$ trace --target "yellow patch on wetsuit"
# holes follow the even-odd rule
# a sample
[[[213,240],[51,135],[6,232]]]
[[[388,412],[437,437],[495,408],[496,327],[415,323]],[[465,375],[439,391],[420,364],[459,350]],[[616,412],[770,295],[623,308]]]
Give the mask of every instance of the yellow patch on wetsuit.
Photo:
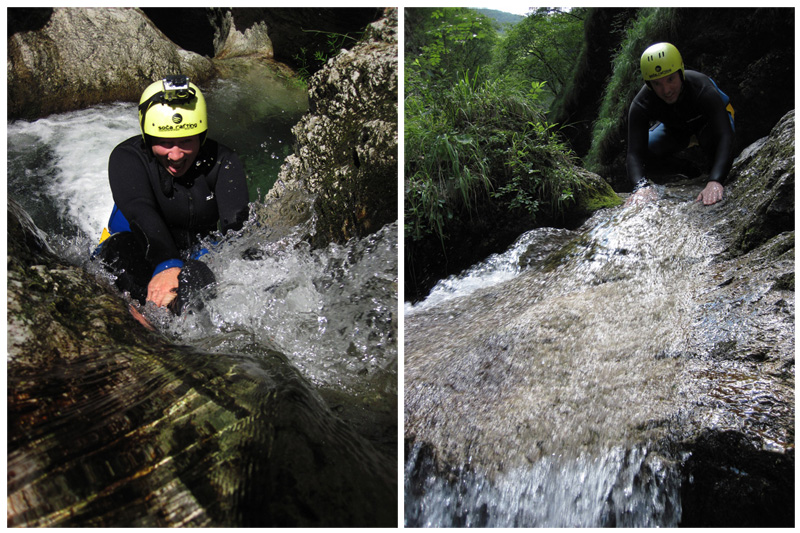
[[[103,230],[98,244],[102,244],[107,238],[111,236],[111,234],[108,230],[107,228],[103,228]]]

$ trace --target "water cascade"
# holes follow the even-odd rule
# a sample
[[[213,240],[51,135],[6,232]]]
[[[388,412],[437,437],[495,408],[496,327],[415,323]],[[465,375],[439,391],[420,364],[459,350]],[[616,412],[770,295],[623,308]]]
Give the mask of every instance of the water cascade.
[[[239,365],[239,370],[219,371],[230,382],[232,398],[254,376],[264,376],[263,389],[273,385],[270,376],[261,370],[259,361],[281,357],[316,389],[309,401],[298,395],[292,401],[315,403],[322,397],[338,413],[358,412],[363,405],[392,414],[386,427],[369,428],[385,456],[360,455],[365,465],[371,460],[386,461],[396,448],[396,436],[397,348],[397,224],[390,224],[367,238],[313,250],[307,240],[313,221],[276,231],[256,215],[268,207],[258,201],[276,179],[278,169],[292,142],[291,127],[307,109],[305,88],[282,81],[280,87],[269,87],[262,75],[218,82],[207,91],[212,137],[238,150],[247,171],[251,195],[251,218],[240,232],[209,244],[210,252],[202,258],[216,274],[215,298],[206,298],[203,310],[175,317],[163,310],[147,307],[143,311],[162,337],[191,351],[175,368],[156,378],[151,385],[167,398],[174,384],[190,378],[197,369]],[[60,257],[111,285],[108,275],[89,258],[108,219],[113,204],[106,174],[108,156],[115,145],[138,132],[135,104],[119,103],[56,115],[31,122],[17,121],[8,123],[8,195],[25,209],[47,237],[48,244]],[[126,410],[126,405],[99,395],[86,406],[96,418],[112,420]],[[98,356],[72,362],[71,373],[92,375],[108,350],[102,350]],[[60,511],[28,524],[65,524],[69,517]],[[248,397],[246,392],[236,400],[249,408],[265,399],[261,396]],[[149,406],[151,392],[132,382],[130,394],[143,394]],[[322,455],[342,453],[351,445],[334,444]],[[116,518],[147,524],[145,516],[123,514]],[[213,525],[201,515],[187,517],[185,523]],[[379,442],[382,431],[392,433],[391,443]],[[320,426],[325,428],[331,412],[321,413]],[[27,502],[35,488],[31,485],[24,489]],[[65,421],[53,420],[49,432]],[[107,521],[92,524],[117,524],[108,514]],[[248,473],[268,465],[250,465]],[[65,495],[82,489],[68,486]],[[205,502],[213,509],[221,503]],[[257,508],[249,516],[258,520]],[[132,457],[126,467],[140,460]]]
[[[659,188],[660,201],[649,205],[601,210],[576,231],[538,229],[523,235],[512,249],[436,286],[428,300],[405,307],[405,518],[407,526],[540,527],[651,527],[679,525],[682,515],[682,465],[691,454],[677,444],[696,426],[737,430],[763,422],[761,408],[740,409],[741,417],[731,416],[717,380],[708,378],[711,372],[736,388],[740,405],[763,406],[775,416],[792,416],[791,394],[780,381],[738,362],[717,360],[713,353],[732,335],[744,336],[742,303],[719,295],[727,275],[719,258],[726,245],[719,228],[730,226],[720,206],[710,209],[694,202],[700,181]],[[763,436],[766,449],[786,450],[787,438],[774,432]],[[792,316],[770,328],[792,344]],[[751,301],[760,299],[771,286],[765,283],[751,288]],[[747,318],[753,328],[763,327],[756,317],[752,310]]]

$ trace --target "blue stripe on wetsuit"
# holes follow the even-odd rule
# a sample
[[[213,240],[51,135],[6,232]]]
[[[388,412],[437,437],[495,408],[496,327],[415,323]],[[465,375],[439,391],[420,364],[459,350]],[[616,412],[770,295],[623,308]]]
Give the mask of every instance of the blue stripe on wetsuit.
[[[108,231],[112,234],[120,232],[131,231],[130,224],[116,204],[115,203],[108,224]]]
[[[122,232],[131,232],[130,225],[126,218],[115,203],[109,219],[108,225],[108,229],[111,234]],[[167,269],[176,267],[181,268],[185,265],[181,259],[170,259],[159,264],[154,268],[153,276]],[[193,253],[191,256],[192,259],[197,259],[208,253],[207,248],[201,248]]]

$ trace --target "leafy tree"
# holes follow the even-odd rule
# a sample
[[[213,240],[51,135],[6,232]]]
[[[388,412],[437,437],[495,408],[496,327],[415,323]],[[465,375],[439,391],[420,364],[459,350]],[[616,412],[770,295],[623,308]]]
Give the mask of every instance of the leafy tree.
[[[523,20],[508,31],[505,38],[497,48],[497,57],[495,67],[499,72],[515,76],[527,83],[533,81],[546,83],[546,87],[553,93],[558,94],[568,81],[580,52],[583,40],[583,24],[587,8],[574,8],[566,10],[559,8],[537,8]]]
[[[408,28],[410,36],[409,42],[406,47],[406,82],[407,92],[436,91],[445,90],[465,76],[474,77],[475,73],[491,62],[493,49],[497,42],[497,32],[493,21],[471,9],[463,8],[420,9],[407,9],[406,13],[410,15],[411,20]]]

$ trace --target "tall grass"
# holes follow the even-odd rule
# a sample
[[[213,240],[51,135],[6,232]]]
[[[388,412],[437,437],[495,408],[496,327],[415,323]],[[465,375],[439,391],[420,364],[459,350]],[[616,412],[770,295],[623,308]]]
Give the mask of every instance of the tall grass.
[[[406,123],[405,136],[407,189],[406,194],[406,216],[410,221],[411,236],[416,239],[433,232],[441,236],[444,232],[445,221],[453,218],[454,214],[463,210],[471,212],[479,195],[488,193],[491,189],[487,157],[473,127],[467,126],[482,113],[481,105],[471,100],[468,95],[476,93],[477,82],[467,76],[458,82],[452,90],[439,99],[411,96],[406,100]]]
[[[447,91],[419,92],[409,95],[406,100],[405,149],[406,202],[405,206],[406,236],[416,241],[432,234],[444,241],[447,237],[447,226],[472,219],[488,201],[506,203],[509,209],[524,209],[534,217],[542,210],[553,211],[571,199],[577,179],[572,168],[573,158],[546,120],[538,102],[542,93],[542,85],[534,83],[527,93],[502,78],[484,79],[479,74],[464,76]]]

